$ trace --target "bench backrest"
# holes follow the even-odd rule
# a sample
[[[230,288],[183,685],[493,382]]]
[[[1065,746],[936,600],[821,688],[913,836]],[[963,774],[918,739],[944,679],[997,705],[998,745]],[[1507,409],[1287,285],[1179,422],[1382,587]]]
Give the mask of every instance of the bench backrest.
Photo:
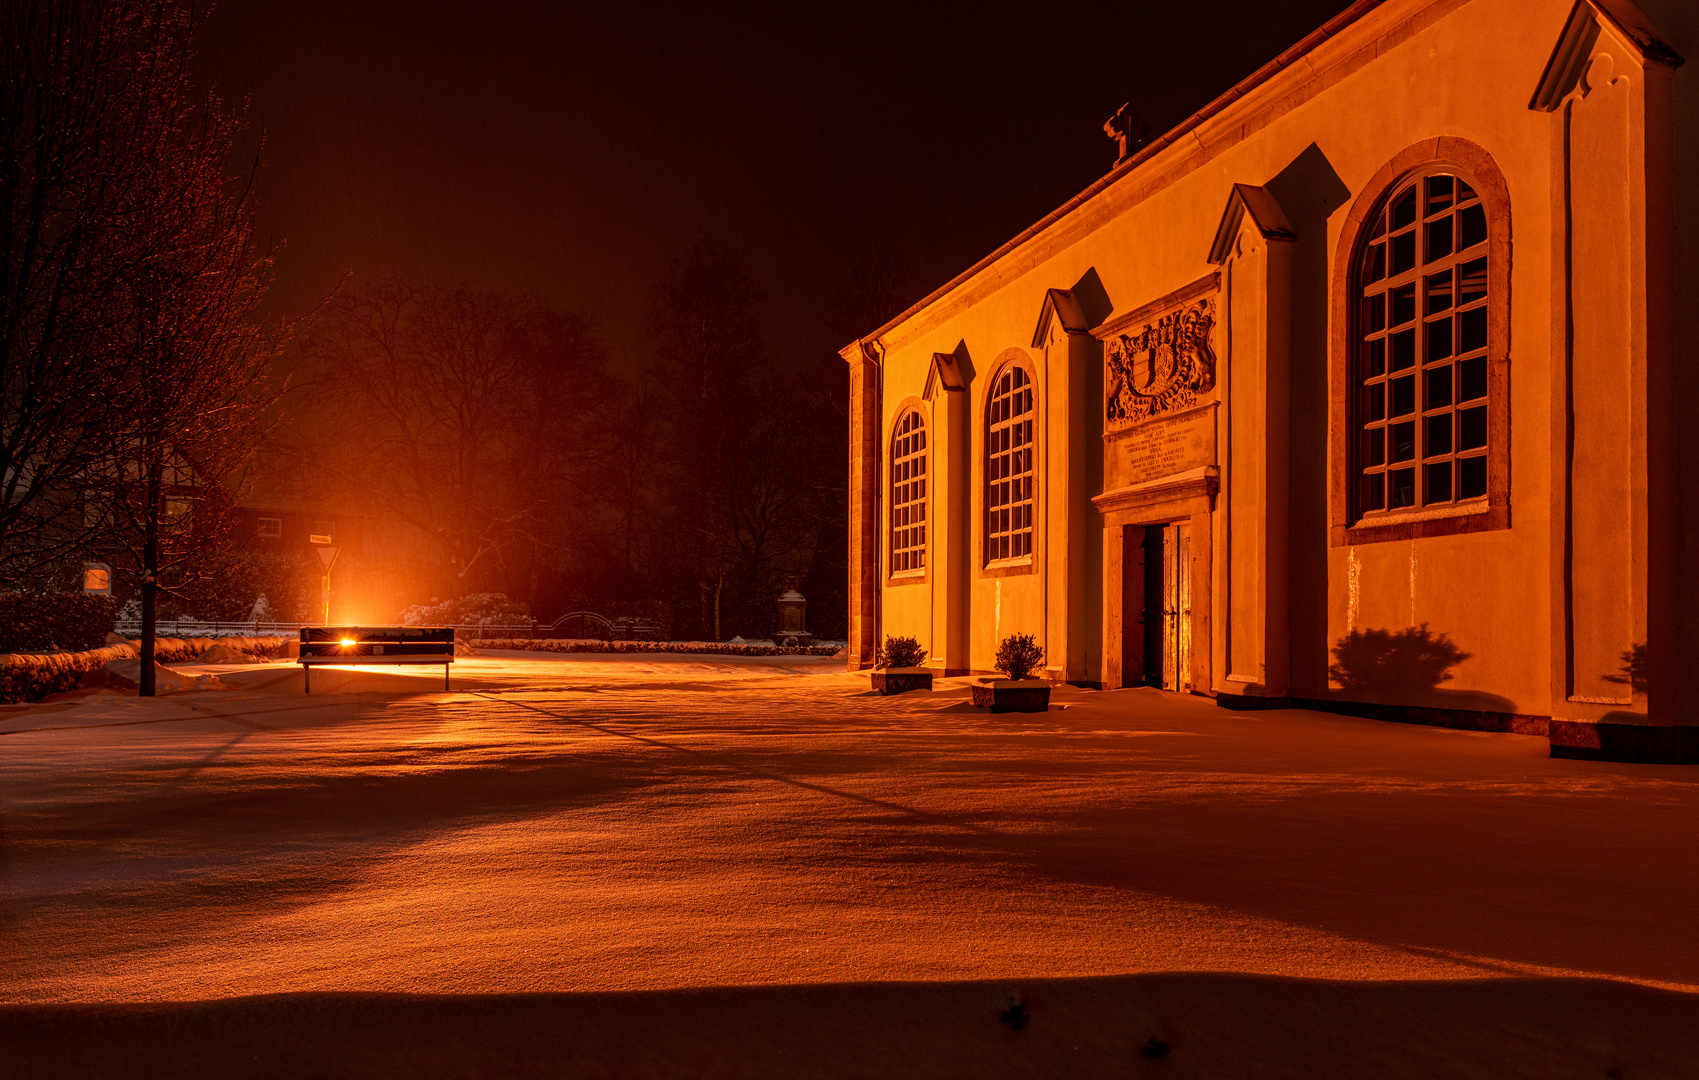
[[[332,642],[339,643],[348,640],[358,643],[399,643],[432,642],[454,644],[454,627],[381,627],[344,626],[340,627],[300,627],[300,643]]]
[[[351,627],[301,627],[300,656],[304,658],[340,658],[355,662],[368,658],[380,661],[386,658],[425,656],[453,657],[454,651],[454,628],[398,627]]]

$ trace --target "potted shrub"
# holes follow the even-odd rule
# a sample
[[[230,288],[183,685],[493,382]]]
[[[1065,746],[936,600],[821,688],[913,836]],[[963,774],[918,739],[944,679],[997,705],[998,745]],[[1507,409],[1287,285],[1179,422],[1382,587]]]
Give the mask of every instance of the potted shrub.
[[[921,666],[927,654],[914,637],[888,637],[882,646],[877,647],[875,658],[876,666],[872,674],[872,689],[883,695],[897,694],[918,689],[931,690],[933,671]]]
[[[1031,634],[1012,634],[1001,642],[994,664],[1007,678],[985,680],[971,689],[974,705],[989,706],[994,713],[1011,712],[1045,712],[1048,708],[1050,685],[1046,680],[1031,677],[1043,662],[1044,653]]]

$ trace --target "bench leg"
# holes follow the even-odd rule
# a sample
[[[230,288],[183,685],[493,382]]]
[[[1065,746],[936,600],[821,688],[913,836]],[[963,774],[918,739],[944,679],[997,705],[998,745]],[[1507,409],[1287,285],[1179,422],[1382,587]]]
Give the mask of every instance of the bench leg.
[[[304,694],[310,694],[310,677],[311,665],[302,665],[304,676]]]
[[[445,680],[444,684],[445,692],[449,691],[450,687],[450,682],[451,664],[445,664]]]

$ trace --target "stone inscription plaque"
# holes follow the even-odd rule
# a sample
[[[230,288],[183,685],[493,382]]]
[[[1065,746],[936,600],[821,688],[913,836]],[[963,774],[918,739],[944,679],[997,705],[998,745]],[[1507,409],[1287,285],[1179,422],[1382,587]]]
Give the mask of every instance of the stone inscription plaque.
[[[1163,478],[1215,463],[1215,409],[1212,403],[1205,407],[1151,420],[1115,433],[1107,448],[1106,487],[1112,490]]]

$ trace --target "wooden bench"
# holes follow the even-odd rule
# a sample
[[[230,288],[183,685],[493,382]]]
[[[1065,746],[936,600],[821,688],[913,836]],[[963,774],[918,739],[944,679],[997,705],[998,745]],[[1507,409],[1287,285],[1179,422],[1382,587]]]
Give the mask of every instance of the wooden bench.
[[[318,665],[408,664],[440,664],[444,666],[444,690],[449,690],[449,676],[454,657],[454,629],[450,627],[301,627],[298,662],[303,666],[305,693],[310,693],[311,667]]]

